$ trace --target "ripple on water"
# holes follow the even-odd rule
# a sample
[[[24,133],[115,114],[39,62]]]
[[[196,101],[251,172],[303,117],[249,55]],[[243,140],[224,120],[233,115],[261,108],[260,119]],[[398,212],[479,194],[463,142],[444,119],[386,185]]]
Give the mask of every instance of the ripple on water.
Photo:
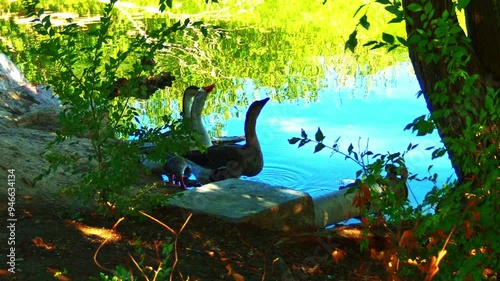
[[[333,191],[338,190],[339,186],[343,184],[344,179],[340,177],[338,173],[324,174],[320,174],[321,170],[314,169],[314,167],[310,167],[306,164],[296,165],[292,165],[288,162],[281,163],[274,161],[269,164],[266,164],[262,171],[256,177],[246,178],[277,186],[281,186],[305,192],[313,196],[324,194]]]

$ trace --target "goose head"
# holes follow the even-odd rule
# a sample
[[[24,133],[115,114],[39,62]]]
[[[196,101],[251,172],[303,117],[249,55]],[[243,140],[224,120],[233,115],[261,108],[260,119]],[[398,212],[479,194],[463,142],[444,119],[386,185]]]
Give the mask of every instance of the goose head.
[[[256,130],[256,125],[257,119],[262,109],[269,100],[269,97],[264,99],[253,102],[247,110],[244,128],[246,140],[246,145],[249,146],[258,147],[260,150],[260,145],[257,137]]]
[[[214,88],[215,86],[216,85],[212,84],[201,88],[197,86],[190,86],[186,88],[183,94],[183,98],[182,111],[183,118],[191,118],[191,115],[193,100],[200,90],[204,90],[207,94],[211,92]]]

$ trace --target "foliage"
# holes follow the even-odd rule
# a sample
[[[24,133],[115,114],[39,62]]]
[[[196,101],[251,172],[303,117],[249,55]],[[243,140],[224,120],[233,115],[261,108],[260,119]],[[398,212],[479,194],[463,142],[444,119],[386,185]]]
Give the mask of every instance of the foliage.
[[[154,66],[141,62],[153,59],[156,53],[165,48],[164,43],[176,32],[181,31],[191,25],[190,21],[177,22],[170,26],[164,25],[147,37],[139,34],[133,38],[126,49],[118,48],[113,44],[110,29],[114,22],[113,7],[117,1],[113,0],[105,6],[99,25],[87,33],[90,44],[80,45],[78,39],[82,31],[74,22],[59,27],[52,24],[50,15],[44,16],[44,9],[36,8],[38,1],[24,1],[29,16],[34,16],[34,28],[41,38],[40,45],[35,47],[38,54],[47,58],[60,71],[49,74],[49,81],[64,106],[60,117],[61,129],[56,132],[56,139],[50,143],[46,156],[51,165],[43,176],[61,167],[71,167],[74,173],[81,175],[81,182],[67,189],[84,200],[97,201],[103,212],[111,210],[122,212],[126,212],[138,207],[151,208],[151,202],[144,192],[131,189],[141,170],[139,148],[147,138],[158,146],[156,161],[164,161],[168,152],[182,152],[187,150],[194,142],[183,124],[165,116],[162,120],[167,124],[161,128],[153,128],[137,127],[133,121],[139,121],[140,112],[131,106],[135,98],[146,97],[151,94],[150,81],[164,77],[171,80],[168,73],[158,74]],[[87,155],[70,154],[66,156],[55,150],[55,145],[61,142],[70,140],[78,142],[80,137],[89,138],[93,151]],[[157,133],[166,128],[170,128],[174,135],[170,138],[159,138]],[[140,138],[136,143],[118,139],[117,135],[127,137],[135,134]],[[86,158],[89,164],[82,169],[82,158]],[[124,69],[124,61],[129,61],[132,67]],[[76,65],[85,65],[81,69],[73,67]],[[124,75],[119,78],[118,73]]]
[[[426,0],[414,2],[403,8],[401,1],[375,0],[394,16],[390,23],[406,20],[408,26],[418,26],[405,38],[383,33],[381,41],[371,41],[363,45],[374,49],[385,47],[389,51],[404,46],[415,52],[417,59],[425,64],[443,64],[441,79],[433,84],[430,92],[422,93],[433,110],[426,116],[420,116],[406,127],[421,136],[430,133],[437,127],[447,148],[433,148],[433,159],[449,153],[456,168],[460,181],[430,191],[423,203],[405,213],[387,213],[389,220],[394,222],[402,229],[401,222],[410,221],[412,226],[395,236],[393,248],[386,260],[387,269],[393,280],[429,280],[433,279],[446,280],[453,278],[460,280],[479,280],[485,278],[495,278],[498,269],[496,253],[500,252],[500,244],[496,242],[499,233],[494,221],[498,221],[498,181],[500,177],[498,152],[500,104],[499,97],[500,89],[484,86],[484,78],[478,73],[471,73],[469,66],[472,58],[470,41],[458,23],[456,11],[466,8],[469,2],[465,0],[453,2],[452,8],[437,14],[433,1]],[[346,42],[345,48],[353,51],[357,45],[358,26],[369,29],[369,20],[364,14]],[[322,134],[317,130],[315,153],[325,147]],[[311,141],[303,131],[302,138],[290,139],[291,143],[299,142],[299,147]],[[345,157],[358,162],[357,154],[353,154],[351,144]],[[433,215],[422,211],[438,204],[437,214]],[[393,267],[395,259],[401,262],[397,267]],[[386,205],[384,210],[391,211],[390,205]],[[330,149],[338,150],[336,143]],[[367,8],[363,4],[357,11]]]

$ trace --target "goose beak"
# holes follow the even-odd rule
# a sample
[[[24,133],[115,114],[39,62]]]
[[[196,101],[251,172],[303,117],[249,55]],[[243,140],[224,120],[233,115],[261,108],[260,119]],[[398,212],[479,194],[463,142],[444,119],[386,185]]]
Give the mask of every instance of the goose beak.
[[[270,99],[269,97],[266,98],[260,101],[262,104],[263,107]]]
[[[207,92],[207,94],[209,93],[214,89],[215,85],[214,84],[210,84],[212,85],[209,85],[201,88]]]

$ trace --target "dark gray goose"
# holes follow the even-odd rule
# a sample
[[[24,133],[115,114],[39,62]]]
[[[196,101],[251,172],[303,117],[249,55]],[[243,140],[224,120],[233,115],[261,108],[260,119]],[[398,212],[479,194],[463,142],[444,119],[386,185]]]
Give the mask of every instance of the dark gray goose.
[[[262,152],[256,131],[256,125],[258,117],[262,109],[270,98],[267,98],[262,100],[254,101],[247,110],[244,127],[246,141],[244,145],[238,144],[227,144],[209,147],[205,153],[198,151],[192,151],[185,156],[192,172],[202,184],[221,180],[229,178],[238,178],[243,175],[246,176],[255,176],[262,170],[264,162]]]

